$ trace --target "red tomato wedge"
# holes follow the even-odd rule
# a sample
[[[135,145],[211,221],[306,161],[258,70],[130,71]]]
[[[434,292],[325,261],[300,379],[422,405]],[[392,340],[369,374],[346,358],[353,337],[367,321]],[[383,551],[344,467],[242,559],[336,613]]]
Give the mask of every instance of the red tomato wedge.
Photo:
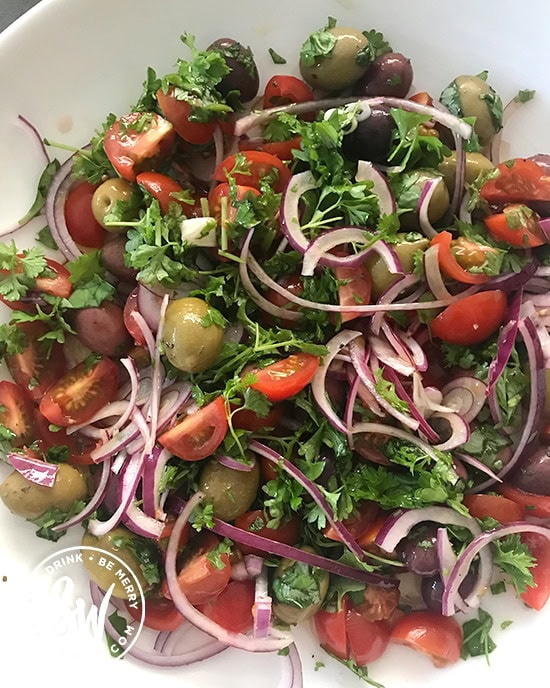
[[[263,104],[264,109],[295,103],[302,103],[314,100],[314,94],[310,87],[303,81],[295,76],[287,75],[275,75],[267,82],[264,93]],[[309,114],[308,119],[315,115]]]
[[[66,224],[70,235],[76,243],[88,248],[102,248],[109,234],[97,221],[92,211],[92,198],[98,185],[93,185],[84,181],[74,186],[70,191],[65,202],[64,213]]]
[[[540,495],[528,492],[507,483],[503,483],[496,488],[502,495],[515,502],[524,508],[527,515],[539,518],[550,518],[550,496]]]
[[[227,182],[229,174],[233,178],[236,184],[249,186],[259,189],[261,179],[275,172],[273,187],[277,192],[283,191],[292,175],[289,169],[278,157],[264,151],[251,150],[229,156],[218,165],[211,178],[220,182]],[[245,160],[237,166],[239,171],[232,172],[239,161],[237,155]]]
[[[338,280],[346,283],[338,286],[339,302],[340,306],[365,305],[370,303],[371,296],[372,282],[369,270],[366,266],[362,265],[354,268],[341,267],[335,268],[335,275]],[[343,324],[363,315],[359,312],[347,312],[339,314]]]
[[[413,649],[429,656],[435,666],[442,667],[456,662],[460,660],[463,636],[462,627],[453,617],[445,617],[432,611],[413,611],[398,619],[391,631],[391,641],[409,646]]]
[[[114,399],[118,388],[118,369],[115,363],[106,357],[94,357],[92,361],[85,360],[70,370],[48,389],[40,404],[40,412],[50,423],[63,427],[84,423],[91,419],[101,408]]]
[[[254,389],[265,394],[270,402],[278,402],[290,398],[306,387],[311,381],[320,364],[319,357],[311,354],[303,353],[298,353],[276,362],[260,370],[251,370],[257,380],[250,386]]]
[[[369,620],[356,609],[350,609],[346,615],[346,629],[349,645],[349,652],[354,661],[357,666],[364,666],[369,664],[383,655],[389,643],[390,637],[389,625],[384,621],[373,621]]]
[[[430,328],[433,335],[450,344],[469,346],[483,342],[496,331],[503,321],[507,307],[507,299],[505,293],[500,290],[492,290],[478,293],[464,298],[449,305],[430,323]]]
[[[191,214],[194,208],[194,203],[187,203],[178,199],[173,195],[181,193],[183,189],[177,181],[167,175],[152,171],[146,171],[137,175],[136,180],[137,184],[144,188],[149,194],[158,201],[162,212],[166,214],[169,209],[170,203],[176,203],[180,205],[185,214]]]
[[[195,122],[190,120],[191,110],[191,105],[185,100],[178,100],[174,94],[174,89],[170,88],[166,94],[161,88],[156,94],[159,106],[165,117],[173,126],[177,134],[186,142],[199,145],[210,143],[218,121],[214,120],[207,122]]]
[[[541,246],[547,243],[547,239],[539,223],[537,214],[525,205],[510,205],[505,207],[502,213],[491,215],[484,219],[485,226],[490,235],[498,241],[505,242],[512,246],[525,249]]]
[[[240,151],[249,151],[251,150],[262,151],[275,156],[284,162],[293,161],[293,151],[301,148],[302,136],[296,136],[292,138],[284,141],[273,141],[269,142],[249,140],[240,140],[238,146]]]
[[[256,510],[247,512],[235,520],[236,527],[270,539],[272,540],[290,545],[294,545],[300,540],[300,522],[298,518],[294,516],[285,523],[283,523],[276,528],[269,528],[267,525],[267,519],[263,510]],[[257,553],[257,550],[241,544],[239,547],[244,554],[253,553]]]
[[[517,158],[502,163],[497,166],[500,174],[493,179],[488,180],[481,188],[480,193],[481,197],[490,203],[521,203],[533,201],[550,201],[550,178],[543,168],[534,161],[527,159]]]
[[[521,599],[529,606],[538,611],[544,607],[550,597],[550,541],[545,537],[539,534],[533,533],[525,533],[520,537],[526,543],[536,560],[536,565],[530,569],[534,580],[535,586],[529,586],[525,592],[521,594]]]
[[[228,631],[235,633],[245,633],[253,627],[253,609],[255,594],[255,583],[251,580],[244,581],[231,581],[218,596],[206,603],[198,606],[199,611]]]
[[[341,659],[348,659],[349,654],[346,630],[346,609],[344,608],[339,611],[331,612],[322,609],[315,614],[314,621],[315,630],[321,646],[329,652]]]
[[[133,112],[115,121],[106,133],[104,144],[105,153],[118,174],[129,181],[134,182],[138,173],[164,157],[170,152],[175,140],[175,132],[171,123],[156,113],[149,113]]]
[[[35,433],[33,419],[33,409],[32,404],[19,386],[12,382],[5,381],[0,381],[0,424],[12,432],[14,435],[10,442],[16,447],[21,447],[32,444],[35,438]]]
[[[451,249],[452,236],[450,232],[446,231],[440,231],[431,241],[431,246],[438,246],[438,260],[441,271],[448,277],[462,283],[471,284],[482,284],[488,280],[488,275],[480,273],[475,274],[467,271],[459,264]]]
[[[180,627],[185,619],[177,609],[172,601],[164,597],[159,598],[147,597],[145,601],[145,610],[144,625],[148,628],[159,631],[172,631]],[[143,609],[141,604],[124,601],[125,606],[127,611],[134,620],[140,623]]]
[[[68,298],[72,292],[72,285],[70,281],[70,274],[68,270],[65,266],[50,258],[45,258],[47,266],[43,276],[36,277],[33,291],[40,292],[62,298]],[[32,304],[21,301],[9,301],[0,295],[0,301],[13,310],[19,310],[27,312],[34,312],[35,308]],[[7,274],[7,271],[1,270],[0,274]],[[23,254],[18,254],[19,259],[23,257]]]
[[[201,460],[209,456],[216,450],[223,440],[228,430],[228,424],[224,399],[220,396],[209,404],[203,407],[193,414],[189,415],[158,438],[159,443],[174,455],[186,461],[196,461]]]
[[[92,465],[94,462],[91,455],[97,444],[93,439],[84,436],[77,432],[68,435],[64,428],[52,429],[49,421],[35,407],[34,412],[34,420],[39,448],[46,454],[50,448],[67,446],[69,450],[68,464],[77,466]]]
[[[479,519],[490,517],[498,521],[503,524],[524,520],[525,516],[525,508],[521,505],[506,497],[497,495],[479,494],[468,494],[463,497],[463,502],[468,509],[471,515]]]

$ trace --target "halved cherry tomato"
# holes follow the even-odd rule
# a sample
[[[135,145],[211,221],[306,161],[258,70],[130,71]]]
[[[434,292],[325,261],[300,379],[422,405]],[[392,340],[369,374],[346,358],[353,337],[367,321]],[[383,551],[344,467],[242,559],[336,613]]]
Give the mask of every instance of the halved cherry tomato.
[[[305,82],[298,78],[290,75],[275,75],[267,82],[264,93],[263,104],[264,109],[295,103],[302,103],[314,100],[314,95],[312,90]]]
[[[528,587],[526,591],[521,594],[521,599],[529,606],[538,611],[544,607],[550,598],[550,540],[542,535],[534,533],[522,533],[521,539],[526,543],[536,560],[536,565],[530,569],[534,580],[535,586]]]
[[[169,209],[170,203],[175,203],[179,204],[186,215],[191,215],[194,208],[194,203],[187,203],[174,197],[174,194],[182,193],[183,189],[177,181],[167,175],[152,171],[148,171],[140,173],[136,177],[136,182],[158,201],[162,212],[166,214]]]
[[[335,268],[335,275],[338,281],[347,281],[338,287],[339,302],[340,306],[365,305],[370,303],[371,296],[372,282],[369,270],[363,265],[354,268],[342,267]],[[342,322],[347,322],[363,315],[361,312],[348,312],[339,314]]]
[[[447,343],[468,346],[483,342],[496,331],[503,321],[507,307],[507,299],[505,293],[500,290],[492,290],[471,295],[451,304],[431,321],[430,327],[432,334]]]
[[[34,402],[39,402],[50,385],[62,376],[65,372],[67,367],[62,347],[58,342],[39,341],[49,330],[44,323],[36,321],[34,322],[21,322],[16,325],[17,330],[24,334],[24,347],[21,352],[11,355],[6,355],[5,360],[8,368],[14,380],[20,387]]]
[[[0,424],[15,434],[11,442],[15,447],[21,447],[32,444],[35,438],[35,433],[33,419],[33,411],[32,404],[18,385],[12,382],[6,380],[0,381]]]
[[[498,521],[502,524],[510,523],[516,521],[524,520],[525,516],[525,508],[519,504],[506,497],[498,495],[480,494],[470,494],[464,496],[463,502],[470,512],[475,518],[482,519],[486,517],[490,517]]]
[[[63,427],[84,423],[92,418],[101,408],[114,399],[118,388],[118,368],[108,357],[96,357],[91,361],[85,360],[70,370],[48,389],[39,406],[41,412],[51,423]]]
[[[249,150],[263,151],[277,157],[284,162],[293,160],[293,151],[301,148],[302,136],[296,136],[292,138],[284,141],[263,142],[265,141],[256,142],[253,140],[239,140],[238,147],[240,151],[251,151]]]
[[[314,619],[314,627],[321,646],[332,654],[341,659],[347,660],[349,656],[348,638],[346,632],[346,609],[345,606],[340,611],[330,612],[322,609],[315,614]]]
[[[136,344],[140,346],[146,346],[146,341],[142,330],[134,319],[133,314],[139,312],[138,303],[138,291],[136,287],[128,296],[123,311],[123,320],[126,328]]]
[[[502,495],[515,502],[524,508],[527,515],[539,518],[550,518],[550,496],[540,495],[527,492],[508,483],[502,483],[496,488]]]
[[[164,597],[156,598],[148,596],[145,600],[145,610],[144,625],[148,628],[159,631],[172,631],[180,627],[185,620],[172,601]],[[140,622],[142,615],[142,605],[137,603],[130,603],[127,599],[124,603],[127,611],[135,621]]]
[[[173,515],[168,515],[163,529],[159,539],[159,546],[161,550],[166,551],[169,539],[174,527],[176,519]],[[187,543],[191,534],[191,526],[187,522],[182,530],[178,543],[178,550],[181,550]]]
[[[408,100],[418,103],[422,105],[431,106],[433,105],[433,99],[427,91],[421,91],[423,92],[418,92],[408,97]]]
[[[359,505],[357,512],[354,516],[344,520],[343,524],[347,529],[352,537],[357,541],[369,530],[376,519],[379,512],[378,506],[375,502],[367,501]],[[330,540],[341,541],[340,536],[332,525],[328,525],[323,532],[324,536]]]
[[[274,428],[278,427],[283,417],[284,409],[282,405],[274,405],[265,417],[261,417],[249,409],[238,410],[232,417],[233,428],[247,430],[253,432],[257,432],[262,429],[271,427]]]
[[[201,460],[212,454],[222,442],[228,430],[228,422],[223,397],[220,396],[209,404],[203,407],[191,415],[186,416],[183,420],[161,435],[158,439],[159,443],[174,455],[186,461],[196,461]]]
[[[464,269],[458,262],[451,249],[452,243],[452,236],[450,232],[446,231],[442,231],[432,238],[431,243],[432,246],[438,246],[438,260],[441,271],[448,277],[462,283],[471,284],[480,284],[488,281],[488,275],[481,273],[471,273]]]
[[[191,105],[185,100],[178,100],[174,94],[174,89],[170,88],[166,94],[161,88],[156,94],[158,103],[161,110],[166,118],[173,126],[178,135],[184,140],[192,144],[205,144],[212,140],[214,131],[217,124],[217,120],[213,120],[206,122],[194,122],[189,119],[191,112]]]
[[[389,624],[385,621],[374,621],[368,620],[358,609],[350,609],[346,615],[346,631],[349,644],[349,654],[357,666],[364,666],[369,664],[382,656],[388,646],[390,638],[390,631]]]
[[[498,164],[499,175],[487,181],[481,188],[480,193],[481,197],[490,203],[526,203],[534,201],[550,201],[550,178],[543,168],[534,161],[527,159],[518,158]]]
[[[69,450],[69,456],[67,460],[69,464],[77,466],[92,465],[94,464],[91,454],[97,445],[96,441],[77,432],[68,435],[64,428],[54,430],[50,428],[50,422],[35,407],[34,412],[34,421],[39,448],[45,454],[53,447],[67,446]]]
[[[269,528],[267,525],[267,519],[263,510],[255,510],[247,512],[235,520],[236,527],[270,539],[278,542],[290,545],[294,545],[299,541],[300,535],[300,521],[294,516],[289,520],[276,528]],[[240,548],[243,554],[254,553],[258,550],[240,544]]]
[[[104,144],[105,153],[118,174],[129,181],[134,182],[138,173],[169,153],[175,141],[175,131],[171,123],[156,113],[149,113],[133,112],[115,121],[106,133]]]
[[[180,588],[193,606],[205,604],[214,599],[225,589],[229,582],[231,574],[231,565],[228,553],[220,553],[221,568],[217,568],[210,560],[207,555],[219,544],[219,539],[211,533],[205,533],[201,538],[199,545],[185,561],[178,574],[178,580]],[[161,587],[163,596],[172,599],[165,579]]]
[[[92,198],[98,185],[93,185],[83,180],[70,190],[65,202],[64,211],[65,221],[70,235],[76,243],[89,248],[101,248],[109,235],[105,229],[98,223],[92,212]]]
[[[256,377],[256,381],[250,386],[254,389],[265,394],[270,402],[278,402],[290,398],[302,390],[310,383],[318,368],[320,363],[319,357],[308,353],[298,353],[276,362],[260,370],[252,371]]]
[[[68,298],[72,292],[72,285],[70,281],[70,274],[67,268],[53,259],[45,258],[47,266],[43,276],[36,277],[32,291],[40,292],[62,298]],[[27,312],[34,312],[35,308],[32,304],[21,301],[9,301],[0,295],[0,301],[13,310],[19,310]],[[0,274],[6,274],[7,271],[1,270]],[[17,255],[19,258],[23,257],[22,253]],[[21,271],[18,267],[17,271]]]
[[[274,190],[278,192],[283,191],[291,177],[291,173],[289,169],[279,158],[264,151],[250,150],[229,156],[218,165],[213,173],[212,178],[220,182],[227,182],[230,173],[237,185],[247,185],[259,189],[261,179],[276,171],[277,177],[273,184]],[[245,161],[242,167],[245,171],[232,174],[232,171],[235,167],[237,155],[244,156]]]
[[[408,646],[417,651],[424,653],[430,657],[435,666],[442,667],[456,662],[460,659],[463,635],[462,628],[458,622],[452,617],[445,617],[434,612],[421,610],[411,612],[398,619],[391,631],[391,641]]]
[[[198,606],[199,611],[228,631],[235,633],[245,633],[253,627],[253,609],[255,594],[255,583],[251,580],[244,581],[231,581],[217,597],[204,604]]]
[[[229,222],[234,221],[236,214],[236,209],[232,207],[231,202],[230,187],[228,183],[221,183],[212,189],[208,196],[208,202],[211,215],[219,221],[222,214],[222,207],[223,199],[228,199],[224,202],[227,203],[227,219]],[[251,186],[237,185],[235,190],[236,196],[236,200],[240,201],[244,199],[248,193],[258,197],[261,193],[255,188]]]
[[[531,248],[541,246],[547,243],[546,237],[539,223],[537,214],[525,205],[516,204],[505,207],[502,213],[490,215],[484,219],[485,226],[494,239],[519,248]]]
[[[279,283],[292,294],[299,297],[303,292],[304,288],[303,281],[299,275],[290,275],[279,280]],[[261,317],[261,321],[269,327],[280,327],[286,329],[293,329],[296,325],[296,321],[294,320],[280,318],[280,319],[262,311]],[[265,294],[266,299],[275,305],[292,311],[296,311],[298,306],[289,301],[275,290],[270,288]]]

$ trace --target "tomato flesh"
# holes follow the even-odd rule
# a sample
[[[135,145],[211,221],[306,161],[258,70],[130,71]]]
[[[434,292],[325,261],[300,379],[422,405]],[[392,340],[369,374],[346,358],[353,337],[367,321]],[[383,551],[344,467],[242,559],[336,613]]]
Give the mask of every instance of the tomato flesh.
[[[177,134],[185,141],[192,144],[206,144],[212,139],[215,128],[217,124],[216,120],[204,123],[194,122],[189,119],[191,112],[191,106],[186,100],[179,100],[175,97],[173,87],[165,94],[161,88],[156,95],[159,106],[165,117],[173,126]]]
[[[263,102],[263,108],[266,109],[283,105],[313,101],[314,97],[313,91],[305,82],[298,78],[290,75],[274,75],[267,83],[265,88]],[[303,118],[311,119],[314,115],[309,113]]]
[[[67,462],[72,465],[79,466],[90,465],[94,464],[91,454],[97,445],[96,441],[77,432],[68,435],[66,431],[60,427],[54,430],[50,428],[50,422],[35,407],[34,412],[34,422],[36,429],[38,445],[41,451],[45,454],[52,448],[66,446],[69,450],[69,454]]]
[[[534,533],[522,533],[522,541],[526,543],[536,560],[536,564],[530,570],[533,576],[534,582],[534,586],[527,587],[526,591],[521,594],[521,599],[530,607],[539,611],[545,606],[550,598],[550,540],[546,537],[542,535]]]
[[[92,198],[98,185],[93,185],[85,181],[79,183],[70,190],[65,203],[64,211],[65,221],[70,235],[76,243],[88,248],[101,248],[104,244],[108,235],[106,231],[97,221],[92,211]]]
[[[194,204],[186,203],[174,197],[174,194],[182,193],[183,189],[177,181],[166,175],[156,172],[148,171],[137,174],[136,182],[158,201],[161,209],[164,214],[168,213],[169,209],[171,203],[176,203],[180,205],[184,212],[187,210],[189,215],[194,208]]]
[[[541,246],[547,243],[546,236],[543,231],[534,212],[524,205],[508,205],[502,213],[490,215],[484,219],[485,226],[489,233],[498,241],[507,243],[512,246],[525,249]]]
[[[299,541],[300,535],[300,521],[294,516],[285,523],[281,524],[276,528],[269,528],[267,525],[267,519],[263,510],[255,510],[246,513],[236,519],[235,524],[238,528],[272,540],[290,545],[294,545]],[[240,548],[243,554],[254,553],[259,553],[256,549],[241,544]]]
[[[199,611],[228,631],[235,633],[245,633],[253,627],[253,609],[255,594],[255,583],[251,580],[244,581],[231,581],[217,597],[202,605],[198,606]]]
[[[172,601],[164,597],[160,598],[147,597],[145,601],[145,608],[144,625],[148,628],[159,631],[173,631],[180,627],[185,620]],[[141,622],[143,608],[141,604],[124,601],[125,606],[127,611],[136,622]]]
[[[481,197],[489,203],[521,203],[535,201],[550,201],[550,180],[544,169],[533,160],[517,158],[498,165],[499,175],[487,181],[480,190]]]
[[[462,283],[471,284],[482,284],[488,280],[487,274],[469,272],[460,265],[452,252],[451,248],[452,236],[450,232],[442,231],[437,234],[431,241],[431,246],[438,246],[438,260],[441,271],[448,277]]]
[[[391,641],[409,646],[413,649],[429,656],[435,666],[442,667],[456,662],[460,659],[463,635],[462,628],[458,622],[452,617],[445,617],[434,612],[421,610],[411,612],[398,619],[391,631]]]
[[[346,615],[346,631],[349,644],[349,652],[351,657],[357,666],[364,666],[369,664],[382,656],[388,646],[390,638],[390,632],[388,624],[384,621],[373,621],[369,620],[356,609],[350,609]]]
[[[302,136],[296,136],[285,141],[259,142],[255,142],[251,140],[245,140],[239,141],[239,151],[247,151],[252,150],[263,151],[277,157],[280,161],[287,162],[293,160],[293,151],[301,148]]]
[[[335,275],[338,281],[347,282],[338,286],[339,304],[342,306],[365,305],[370,303],[371,296],[372,282],[370,274],[367,268],[363,265],[354,268],[344,267],[339,267],[335,269]],[[350,321],[362,315],[362,312],[348,312],[340,314],[340,318],[343,323]]]
[[[450,344],[469,346],[483,342],[496,331],[503,321],[507,307],[507,299],[505,293],[500,290],[492,290],[471,295],[453,303],[446,307],[444,311],[437,315],[431,323],[430,328],[433,335]]]
[[[66,427],[87,422],[104,406],[115,398],[118,387],[119,376],[117,365],[107,357],[97,357],[93,362],[84,361],[70,370],[59,380],[49,388],[40,403],[40,412],[48,420],[55,425]]]
[[[271,403],[285,400],[301,391],[310,383],[318,368],[320,363],[319,357],[311,354],[299,353],[272,364],[258,371],[253,371],[257,381],[250,386],[254,389],[265,394]]]
[[[525,508],[521,505],[506,497],[496,495],[476,494],[464,495],[463,502],[470,512],[475,518],[482,519],[486,517],[490,517],[498,521],[502,524],[524,520],[525,516]]]
[[[20,387],[15,383],[4,380],[0,382],[0,424],[12,432],[14,436],[10,441],[13,446],[17,447],[21,447],[32,444],[35,438],[32,404]]]
[[[212,178],[221,182],[227,182],[229,175],[233,178],[236,184],[250,186],[259,189],[261,179],[274,172],[278,175],[273,184],[274,190],[278,192],[284,190],[291,176],[290,170],[279,158],[264,151],[251,150],[232,155],[227,158],[220,163],[215,170]],[[244,159],[243,166],[246,171],[233,173],[237,160],[237,155]]]
[[[201,460],[212,454],[222,442],[228,430],[228,422],[223,397],[220,396],[209,404],[203,407],[193,414],[186,417],[176,425],[161,435],[158,439],[159,443],[174,455],[186,461],[196,461]]]
[[[314,623],[315,630],[321,646],[329,652],[341,659],[346,660],[349,656],[348,640],[346,632],[346,610],[342,609],[336,612],[330,612],[322,609],[315,614]]]
[[[507,483],[503,483],[497,488],[500,493],[509,499],[515,502],[524,508],[527,515],[539,518],[550,518],[550,496],[540,495],[527,492]]]

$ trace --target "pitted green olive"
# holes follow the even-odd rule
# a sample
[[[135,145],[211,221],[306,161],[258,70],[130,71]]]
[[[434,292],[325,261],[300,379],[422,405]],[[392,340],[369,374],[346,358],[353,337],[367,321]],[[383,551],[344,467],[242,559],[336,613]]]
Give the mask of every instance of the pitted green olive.
[[[88,492],[86,479],[82,471],[68,464],[61,463],[58,468],[53,487],[41,486],[26,479],[21,473],[14,471],[0,484],[0,497],[7,507],[15,514],[27,519],[36,519],[51,508],[56,508],[62,511],[69,511],[76,500],[82,500],[86,498]]]
[[[84,533],[81,543],[83,546],[97,548],[104,551],[107,555],[103,556],[99,553],[91,552],[91,556],[83,556],[82,560],[91,578],[102,590],[107,591],[112,584],[114,584],[112,595],[116,598],[140,602],[140,592],[132,576],[127,575],[129,571],[134,575],[144,592],[151,589],[152,585],[146,580],[138,558],[127,544],[141,539],[125,527],[119,526],[101,537],[97,537],[88,532]],[[118,558],[108,559],[108,554],[114,555]],[[121,559],[123,564],[116,560]]]
[[[467,152],[465,156],[465,183],[472,184],[481,172],[485,172],[494,168],[493,164],[489,159],[479,152]],[[452,151],[451,155],[443,159],[438,168],[444,177],[446,186],[451,194],[454,189],[457,162],[456,151]]]
[[[329,53],[315,58],[304,59],[303,52],[300,61],[300,72],[305,81],[314,88],[329,91],[337,91],[349,87],[359,79],[366,71],[369,64],[368,60],[360,59],[369,42],[363,34],[353,29],[334,27],[325,31],[333,37],[333,46]]]
[[[118,201],[132,203],[134,196],[134,186],[129,182],[121,178],[110,178],[101,184],[95,191],[92,198],[92,212],[98,223],[102,225],[106,230],[116,233],[125,232],[127,228],[108,226],[105,222],[106,216],[113,211]]]
[[[376,254],[367,258],[366,264],[370,273],[372,282],[372,294],[373,298],[379,298],[386,289],[399,279],[399,275],[390,273],[384,260]],[[405,235],[402,234],[403,241],[392,245],[392,248],[396,253],[400,260],[405,272],[411,272],[413,268],[413,256],[418,250],[425,251],[429,245],[429,239],[421,239],[410,242],[405,240]]]
[[[222,348],[224,331],[222,327],[214,321],[213,316],[217,313],[205,301],[194,297],[187,297],[172,301],[168,306],[163,333],[163,344],[165,353],[170,362],[177,368],[185,372],[194,373],[203,371],[211,367],[215,362]]]
[[[212,459],[205,465],[200,477],[200,489],[212,503],[214,508],[214,515],[222,520],[231,521],[239,517],[249,510],[256,497],[259,488],[260,474],[259,465],[257,461],[250,471],[240,471],[229,468],[221,464],[216,459]]]
[[[328,571],[289,559],[282,559],[277,568],[272,583],[272,588],[274,601],[273,612],[282,622],[291,625],[301,623],[313,617],[320,608],[327,594],[328,590],[330,577]],[[315,551],[311,547],[305,546],[301,550],[313,553]]]

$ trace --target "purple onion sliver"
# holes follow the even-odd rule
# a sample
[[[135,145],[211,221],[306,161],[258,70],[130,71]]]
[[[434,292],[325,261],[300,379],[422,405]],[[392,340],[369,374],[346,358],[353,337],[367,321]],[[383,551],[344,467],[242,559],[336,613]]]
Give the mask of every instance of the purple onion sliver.
[[[426,437],[431,442],[436,443],[440,440],[439,436],[428,423],[426,419],[416,406],[404,387],[401,381],[394,370],[386,366],[384,369],[384,377],[394,385],[397,394],[401,400],[405,402],[408,406],[410,414],[419,422],[419,429]]]
[[[243,472],[250,472],[254,467],[256,462],[254,460],[249,463],[244,462],[227,455],[215,455],[216,461],[227,468],[238,471]]]
[[[46,462],[38,459],[34,459],[15,452],[7,452],[7,458],[10,465],[28,481],[40,486],[48,488],[52,488],[55,483],[57,473],[59,469],[59,465]]]

